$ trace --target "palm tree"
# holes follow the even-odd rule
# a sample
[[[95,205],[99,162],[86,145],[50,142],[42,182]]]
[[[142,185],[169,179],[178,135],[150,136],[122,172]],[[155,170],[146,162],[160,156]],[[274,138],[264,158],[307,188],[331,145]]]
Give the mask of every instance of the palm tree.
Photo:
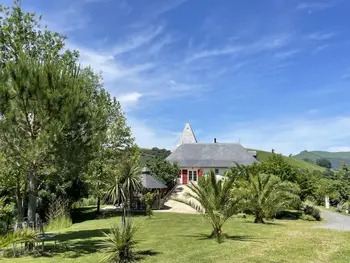
[[[242,197],[237,193],[235,185],[236,179],[233,177],[225,177],[221,180],[217,178],[214,171],[210,171],[208,175],[202,176],[196,185],[192,183],[187,187],[191,190],[185,193],[186,199],[173,199],[183,203],[193,208],[206,217],[213,229],[210,238],[216,238],[219,243],[221,241],[222,233],[222,227],[228,219],[238,212],[240,203]]]
[[[107,194],[107,198],[109,198],[115,204],[117,203],[123,205],[123,211],[122,222],[125,227],[126,221],[126,215],[128,211],[128,216],[130,216],[130,206],[133,199],[134,193],[141,190],[142,185],[141,184],[141,179],[140,181],[141,169],[134,159],[130,159],[122,162],[118,168],[113,175],[112,185],[109,189]]]
[[[237,168],[242,176],[243,175],[238,184],[245,196],[245,200],[246,208],[254,213],[255,217],[254,223],[264,223],[264,218],[271,218],[276,215],[276,213],[292,207],[295,203],[300,201],[298,194],[299,190],[298,186],[288,181],[283,181],[277,176],[269,174],[263,174],[256,170],[241,166]]]

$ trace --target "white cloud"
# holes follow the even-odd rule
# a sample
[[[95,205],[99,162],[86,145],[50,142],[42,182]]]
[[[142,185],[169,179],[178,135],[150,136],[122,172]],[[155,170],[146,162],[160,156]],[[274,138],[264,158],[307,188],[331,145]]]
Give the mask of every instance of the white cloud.
[[[293,49],[291,50],[290,50],[278,52],[275,54],[276,58],[281,59],[287,59],[292,57],[299,53],[301,51],[298,49]]]
[[[208,58],[218,56],[228,55],[243,54],[252,54],[272,50],[279,49],[286,46],[290,43],[292,39],[292,35],[288,34],[281,34],[279,35],[269,36],[254,42],[247,43],[243,43],[232,45],[226,46],[221,48],[209,49],[204,50],[188,57],[186,60],[187,63],[200,59]]]
[[[339,146],[335,146],[335,147],[328,148],[327,151],[334,152],[348,152],[350,151],[350,147]]]
[[[116,97],[116,98],[121,104],[123,108],[123,110],[127,111],[129,108],[135,105],[139,102],[139,100],[142,96],[142,94],[138,92],[130,92],[132,93],[128,93],[122,94]]]
[[[297,5],[296,9],[299,10],[303,11],[307,11],[310,13],[314,12],[315,11],[319,11],[324,10],[330,8],[334,6],[334,4],[328,1],[329,2],[323,1],[313,2],[309,1],[311,2],[302,2]]]
[[[136,138],[136,143],[141,147],[146,148],[150,148],[154,147],[170,149],[173,150],[176,144],[180,137],[181,132],[175,132],[158,129],[145,121],[142,121],[134,118],[128,117],[128,123],[131,128],[133,136]]]
[[[295,154],[305,149],[309,150],[332,149],[332,147],[349,147],[350,143],[350,116],[341,116],[332,118],[312,118],[305,117],[263,121],[255,121],[248,123],[242,123],[230,128],[233,132],[227,132],[219,135],[220,141],[232,142],[236,142],[240,139],[242,144],[247,147],[270,151],[272,148],[281,153],[287,155],[291,153]]]
[[[163,29],[163,28],[159,26],[157,27],[148,29],[140,33],[136,33],[129,38],[128,40],[121,44],[117,45],[113,48],[112,53],[115,55],[123,54],[124,53],[129,52],[144,45],[149,43],[150,42],[155,38],[162,33]]]

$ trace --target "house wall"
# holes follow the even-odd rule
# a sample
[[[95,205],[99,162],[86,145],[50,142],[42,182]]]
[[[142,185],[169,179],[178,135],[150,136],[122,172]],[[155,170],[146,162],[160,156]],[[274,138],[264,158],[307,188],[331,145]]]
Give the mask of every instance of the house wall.
[[[180,167],[181,171],[178,178],[177,179],[177,184],[182,184],[184,183],[183,176],[184,176],[182,172],[183,170],[187,170],[187,172],[189,169],[194,170],[200,170],[202,171],[201,175],[205,175],[209,173],[211,169],[212,170],[219,169],[219,175],[224,175],[225,172],[230,170],[229,168],[225,167],[206,168],[195,167]],[[186,178],[188,176],[188,172],[185,174]],[[188,182],[188,177],[187,179],[187,184]],[[200,176],[199,173],[198,176]]]

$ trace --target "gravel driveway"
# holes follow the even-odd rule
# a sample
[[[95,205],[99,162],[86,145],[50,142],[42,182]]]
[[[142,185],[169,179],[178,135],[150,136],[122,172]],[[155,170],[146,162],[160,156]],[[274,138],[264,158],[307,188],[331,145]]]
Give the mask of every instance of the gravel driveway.
[[[316,226],[313,227],[315,228],[319,228],[330,229],[346,231],[350,231],[350,216],[343,215],[338,213],[322,210],[321,213],[322,218],[326,221]]]

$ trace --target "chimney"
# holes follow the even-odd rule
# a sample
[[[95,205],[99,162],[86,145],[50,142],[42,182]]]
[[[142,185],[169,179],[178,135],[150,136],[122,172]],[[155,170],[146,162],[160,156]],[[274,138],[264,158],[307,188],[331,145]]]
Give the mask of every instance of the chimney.
[[[217,143],[217,141],[215,137],[214,139],[214,143]]]

